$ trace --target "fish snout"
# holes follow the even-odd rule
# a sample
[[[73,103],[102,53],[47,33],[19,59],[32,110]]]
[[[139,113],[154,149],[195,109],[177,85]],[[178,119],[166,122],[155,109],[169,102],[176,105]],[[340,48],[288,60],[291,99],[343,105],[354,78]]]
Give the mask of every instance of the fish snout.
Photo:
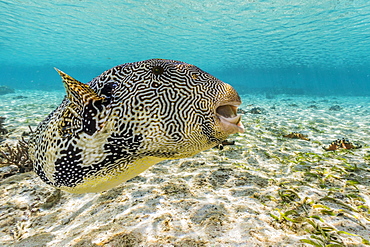
[[[223,131],[229,134],[232,134],[240,132],[244,132],[244,128],[241,122],[241,115],[237,115],[237,109],[241,102],[224,102],[226,103],[221,103],[216,109],[216,116],[219,118]]]

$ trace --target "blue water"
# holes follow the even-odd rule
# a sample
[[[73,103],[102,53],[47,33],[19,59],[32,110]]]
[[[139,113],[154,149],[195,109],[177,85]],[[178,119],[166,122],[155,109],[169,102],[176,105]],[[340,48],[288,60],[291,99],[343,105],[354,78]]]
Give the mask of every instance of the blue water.
[[[63,89],[58,75],[52,68],[57,67],[83,82],[87,82],[105,70],[119,64],[154,58],[174,59],[194,64],[237,88],[242,93],[281,93],[327,95],[370,95],[370,2],[366,0],[220,0],[166,0],[136,1],[111,0],[103,1],[91,0],[87,1],[67,0],[42,1],[34,0],[1,0],[0,8],[0,85],[8,85],[18,89],[37,89],[46,90]]]

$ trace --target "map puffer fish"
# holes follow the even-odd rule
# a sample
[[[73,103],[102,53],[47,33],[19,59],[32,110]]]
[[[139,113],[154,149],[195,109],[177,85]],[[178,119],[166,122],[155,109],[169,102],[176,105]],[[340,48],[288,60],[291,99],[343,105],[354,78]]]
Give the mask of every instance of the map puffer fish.
[[[66,96],[60,105],[41,122],[31,136],[29,143],[29,155],[34,167],[34,170],[43,181],[52,186],[73,193],[99,192],[109,189],[136,176],[151,166],[163,160],[189,157],[219,144],[231,134],[244,131],[236,108],[241,104],[241,99],[232,86],[223,82],[193,65],[178,61],[159,59],[148,60],[120,65],[106,71],[86,84],[81,83],[58,69],[66,90]]]

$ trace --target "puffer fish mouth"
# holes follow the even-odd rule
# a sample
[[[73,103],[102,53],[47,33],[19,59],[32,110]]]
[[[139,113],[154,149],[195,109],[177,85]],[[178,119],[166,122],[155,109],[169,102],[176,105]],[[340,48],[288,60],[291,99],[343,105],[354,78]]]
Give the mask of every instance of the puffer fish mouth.
[[[226,133],[232,134],[240,132],[244,132],[244,128],[241,122],[241,115],[237,115],[237,109],[240,104],[240,102],[226,102],[228,103],[220,104],[216,109],[216,114],[219,119],[220,119],[222,128]]]

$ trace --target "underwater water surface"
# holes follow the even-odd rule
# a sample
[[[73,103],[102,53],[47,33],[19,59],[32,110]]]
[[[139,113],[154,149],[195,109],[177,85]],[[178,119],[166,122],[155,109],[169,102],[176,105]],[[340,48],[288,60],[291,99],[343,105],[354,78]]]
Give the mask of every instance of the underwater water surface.
[[[52,67],[57,67],[83,82],[87,82],[107,69],[119,64],[154,58],[161,58],[179,60],[193,64],[231,84],[241,93],[279,93],[328,95],[368,95],[370,91],[370,3],[366,0],[326,0],[318,2],[311,0],[290,1],[280,0],[237,0],[219,1],[209,0],[199,1],[191,0],[123,1],[113,0],[103,1],[91,0],[87,1],[69,0],[44,1],[28,0],[1,0],[0,5],[0,85],[7,85],[19,89],[35,89],[46,90],[63,89],[59,77]]]

